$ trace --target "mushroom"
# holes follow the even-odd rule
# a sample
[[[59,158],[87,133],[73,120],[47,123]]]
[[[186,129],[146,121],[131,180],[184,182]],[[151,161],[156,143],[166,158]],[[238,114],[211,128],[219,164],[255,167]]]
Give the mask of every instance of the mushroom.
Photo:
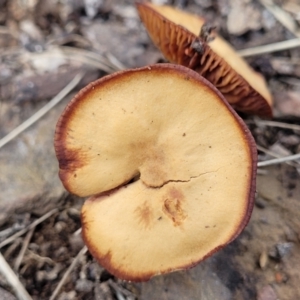
[[[153,42],[170,62],[181,64],[194,70],[203,76],[216,86],[234,108],[240,111],[251,114],[256,114],[263,117],[272,117],[272,98],[262,75],[254,71],[235,51],[228,43],[219,36],[215,36],[213,40],[210,37],[212,28],[206,24],[204,19],[169,6],[161,6],[148,3],[137,3],[137,8],[140,16]]]
[[[257,157],[255,143],[247,127],[214,86],[194,71],[180,65],[158,64],[137,69],[121,71],[93,82],[79,92],[66,108],[58,122],[55,135],[55,149],[59,164],[59,175],[66,189],[79,196],[90,196],[82,207],[82,228],[84,240],[90,252],[109,272],[122,279],[134,281],[144,281],[156,275],[191,267],[223,247],[237,237],[249,220],[253,206]]]

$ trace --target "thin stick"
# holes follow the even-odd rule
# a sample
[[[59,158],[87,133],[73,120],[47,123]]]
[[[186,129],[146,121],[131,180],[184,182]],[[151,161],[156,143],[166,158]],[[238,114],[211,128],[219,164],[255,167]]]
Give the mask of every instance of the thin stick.
[[[61,52],[51,51],[46,51],[42,54],[50,59],[53,57],[63,58],[72,61],[74,61],[82,63],[85,65],[110,73],[116,71],[115,67],[109,65],[109,61],[100,59],[95,60],[95,59],[96,58],[92,57],[92,54],[96,55],[95,53],[88,51],[84,50],[72,49],[68,49],[71,47],[52,47],[50,48],[54,50],[58,50]],[[26,61],[34,60],[34,56],[30,55],[27,54],[29,53],[22,53],[21,56],[25,62]]]
[[[82,57],[87,59],[92,62],[100,64],[101,65],[103,70],[109,73],[111,73],[120,69],[119,67],[114,64],[107,58],[97,53],[90,51],[64,46],[62,46],[58,48],[69,56],[67,56],[68,59],[70,55],[72,55],[78,57]]]
[[[280,81],[291,85],[300,86],[300,81],[298,79],[285,77],[283,77],[279,78]],[[300,62],[299,63],[300,65]]]
[[[257,175],[267,175],[269,172],[267,170],[261,169],[258,168],[257,171]]]
[[[20,265],[23,259],[23,258],[28,246],[34,232],[35,228],[35,227],[28,231],[28,232],[23,242],[21,249],[17,258],[15,262],[14,267],[15,272],[18,272]]]
[[[80,228],[73,233],[74,236],[76,236],[80,234],[81,234],[82,230],[81,226]]]
[[[257,149],[263,152],[264,152],[264,153],[276,158],[282,158],[282,156],[261,146],[260,145],[256,145]],[[295,167],[299,167],[299,163],[297,166],[297,162],[286,162],[287,164],[292,166]]]
[[[83,78],[84,74],[85,73],[81,72],[80,73],[76,75],[72,81],[62,90],[49,102],[47,104],[34,114],[31,117],[21,124],[0,140],[0,148],[7,144],[9,142],[37,121],[53,108],[56,105],[74,88],[75,88],[82,78]]]
[[[121,63],[115,56],[110,53],[107,53],[106,55],[111,64],[117,69],[115,70],[125,70],[126,68],[126,66]]]
[[[252,124],[263,125],[272,127],[285,128],[283,129],[299,130],[300,132],[300,126],[298,125],[286,123],[273,121],[255,120],[249,120],[245,122],[248,124]]]
[[[118,289],[115,289],[115,292],[118,300],[126,300],[124,296],[122,294]]]
[[[0,249],[5,246],[9,244],[15,240],[17,238],[21,236],[28,231],[36,227],[36,226],[44,221],[55,213],[59,211],[57,210],[59,209],[55,208],[36,220],[27,227],[26,228],[21,230],[13,235],[2,242],[0,244]]]
[[[32,300],[31,296],[29,295],[27,291],[19,280],[18,278],[9,265],[6,261],[0,251],[0,272],[5,278],[14,291],[16,296],[19,300]]]
[[[85,246],[84,246],[77,255],[67,270],[64,274],[62,278],[57,286],[54,291],[49,300],[54,300],[58,295],[62,287],[68,278],[72,271],[75,267],[81,258],[82,257],[84,256],[87,251],[87,247]]]
[[[50,47],[54,50],[58,50],[61,52],[51,51],[46,51],[42,54],[48,57],[57,57],[61,58],[62,57],[69,60],[79,62],[91,67],[101,70],[109,74],[121,69],[111,63],[108,58],[104,58],[103,55],[99,54],[89,51],[76,48],[69,47],[63,46],[58,47]],[[25,60],[35,59],[28,55],[28,53],[24,53],[23,56]]]
[[[258,162],[257,166],[259,167],[270,166],[268,165],[278,164],[284,162],[291,161],[295,160],[300,159],[300,153],[294,155],[278,158],[274,159],[260,162]]]
[[[257,55],[268,53],[276,52],[290,49],[295,48],[300,46],[300,38],[294,38],[296,39],[292,39],[285,41],[275,43],[256,47],[241,50],[237,51],[239,55],[243,57],[247,57]]]
[[[297,37],[300,37],[300,33],[297,27],[298,27],[297,24],[290,14],[285,11],[271,0],[260,0],[260,2],[280,23]]]
[[[256,148],[260,151],[271,156],[276,158],[280,158],[281,156],[263,147],[259,145],[256,145]]]
[[[131,297],[134,295],[131,292],[122,286],[118,284],[111,279],[110,280],[109,278],[108,283],[113,289],[118,290],[125,296],[127,297]]]

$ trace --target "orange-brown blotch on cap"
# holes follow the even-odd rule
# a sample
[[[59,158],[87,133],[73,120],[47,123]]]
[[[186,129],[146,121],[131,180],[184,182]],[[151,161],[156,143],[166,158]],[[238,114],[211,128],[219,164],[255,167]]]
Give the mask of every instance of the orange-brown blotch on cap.
[[[206,20],[195,15],[187,13],[167,5],[161,6],[148,3],[137,3],[137,8],[140,16],[150,36],[154,43],[161,51],[167,60],[173,63],[181,64],[194,70],[207,79],[218,88],[232,106],[237,110],[250,114],[254,114],[268,118],[272,117],[272,98],[265,81],[262,75],[254,71],[236,52],[226,41],[219,36],[215,35],[211,42],[204,32],[209,34],[210,30],[202,30]]]
[[[82,210],[82,230],[85,243],[92,254],[109,272],[122,279],[136,281],[147,280],[153,276],[191,267],[231,242],[245,227],[250,217],[253,205],[257,159],[255,143],[247,127],[214,86],[194,71],[180,65],[158,64],[137,69],[118,72],[95,81],[79,92],[66,108],[57,125],[55,137],[55,148],[60,168],[60,177],[67,190],[79,196],[91,196],[84,204]]]

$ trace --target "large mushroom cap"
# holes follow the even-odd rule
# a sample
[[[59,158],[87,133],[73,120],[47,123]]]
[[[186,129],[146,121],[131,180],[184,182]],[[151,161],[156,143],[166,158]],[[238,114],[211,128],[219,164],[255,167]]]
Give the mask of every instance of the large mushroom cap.
[[[206,20],[195,15],[184,12],[170,6],[161,6],[148,3],[137,3],[137,7],[142,21],[147,29],[152,40],[170,62],[181,64],[193,69],[203,76],[216,86],[235,109],[248,113],[268,117],[272,117],[272,97],[261,74],[254,71],[235,51],[225,40],[218,36],[208,44],[198,36]],[[192,45],[198,44],[202,51],[194,49]]]
[[[124,71],[99,79],[80,91],[67,107],[58,122],[55,137],[55,148],[59,163],[61,180],[69,191],[80,196],[94,195],[85,202],[82,212],[83,237],[90,251],[102,265],[115,275],[126,280],[146,280],[155,275],[190,267],[227,244],[239,234],[248,221],[251,213],[255,188],[256,150],[254,141],[246,126],[221,95],[209,82],[193,71],[180,65],[160,64],[137,69]]]

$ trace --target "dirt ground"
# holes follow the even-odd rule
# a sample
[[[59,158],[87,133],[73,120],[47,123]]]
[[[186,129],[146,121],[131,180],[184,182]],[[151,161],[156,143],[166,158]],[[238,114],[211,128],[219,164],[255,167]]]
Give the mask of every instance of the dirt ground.
[[[164,61],[162,54],[155,48],[139,19],[133,1],[99,0],[54,1],[46,0],[0,0],[0,140],[29,118],[63,90],[74,78],[78,80],[59,104],[54,107],[40,119],[0,148],[0,251],[33,299],[94,299],[98,300],[149,299],[219,299],[300,300],[300,160],[259,168],[257,179],[257,194],[254,210],[249,224],[238,238],[227,247],[192,269],[156,277],[145,283],[130,283],[117,279],[100,266],[85,249],[81,236],[80,209],[85,200],[66,193],[57,176],[58,167],[53,148],[53,136],[57,119],[66,105],[79,89],[99,77],[123,68],[136,67]],[[300,4],[298,0],[165,0],[155,2],[172,5],[203,16],[217,27],[218,32],[238,50],[267,45],[300,37]],[[242,115],[256,140],[260,161],[300,153],[300,42],[298,47],[286,47],[282,50],[274,52],[272,47],[264,53],[245,57],[253,68],[265,76],[274,99],[274,119],[265,121],[257,117]],[[5,275],[0,273],[0,299],[16,299],[15,294]],[[71,265],[70,274],[64,277]],[[60,283],[61,288],[55,292]]]

